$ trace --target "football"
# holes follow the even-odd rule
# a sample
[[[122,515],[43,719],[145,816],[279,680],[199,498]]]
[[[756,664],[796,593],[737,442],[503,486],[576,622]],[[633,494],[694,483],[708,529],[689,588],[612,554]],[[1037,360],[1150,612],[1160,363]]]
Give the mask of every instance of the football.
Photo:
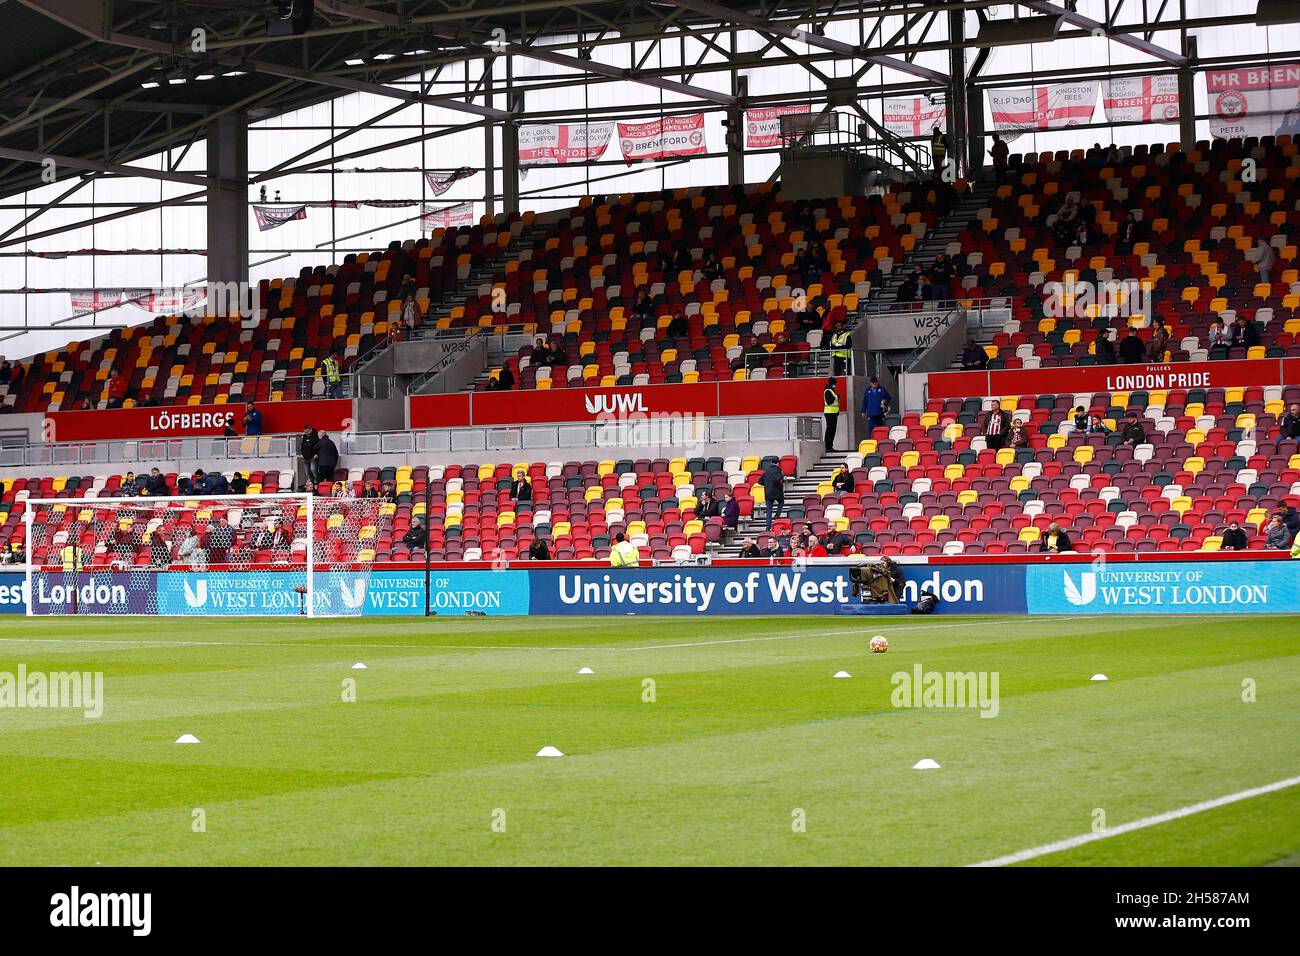
[[[885,653],[888,649],[888,642],[884,636],[877,635],[871,639],[869,646],[872,653]]]

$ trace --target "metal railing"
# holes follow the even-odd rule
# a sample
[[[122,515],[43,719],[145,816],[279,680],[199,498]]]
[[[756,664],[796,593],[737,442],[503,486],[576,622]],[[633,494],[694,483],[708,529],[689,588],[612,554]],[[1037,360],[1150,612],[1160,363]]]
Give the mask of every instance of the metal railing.
[[[770,368],[774,360],[780,361],[784,378],[824,378],[834,375],[868,374],[865,370],[869,368],[866,353],[860,350],[851,350],[847,367],[842,371],[836,371],[832,349],[824,348],[806,351],[747,353],[743,356],[747,379],[753,380],[753,370],[760,368]]]
[[[27,466],[69,466],[115,464],[135,464],[181,460],[226,461],[288,457],[296,453],[298,435],[265,435],[254,437],[201,437],[19,445],[0,448],[0,466],[10,467]]]
[[[354,398],[387,399],[394,398],[403,394],[397,385],[395,377],[370,373],[353,372],[343,374],[337,388],[332,391],[322,375],[289,376],[274,380],[272,384],[272,391],[281,391],[283,400],[303,400],[339,398],[348,399]]]

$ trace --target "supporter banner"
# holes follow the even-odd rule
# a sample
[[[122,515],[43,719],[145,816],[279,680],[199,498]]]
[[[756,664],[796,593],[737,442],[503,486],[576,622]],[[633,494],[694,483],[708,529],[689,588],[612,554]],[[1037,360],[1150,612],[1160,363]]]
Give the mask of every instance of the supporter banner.
[[[1098,82],[1052,84],[1030,88],[987,90],[994,128],[1009,142],[1025,131],[1059,129],[1091,122],[1097,98]]]
[[[440,228],[446,229],[461,226],[472,225],[474,221],[472,201],[459,204],[441,208],[437,208],[426,204],[422,206],[420,221],[421,230],[427,232]]]
[[[758,149],[780,147],[780,118],[786,115],[807,114],[811,113],[811,104],[752,109],[745,112],[745,124],[746,130],[745,149]]]
[[[705,139],[704,117],[703,113],[680,116],[669,116],[643,123],[630,124],[618,123],[618,135],[625,162],[630,165],[636,162],[705,154],[707,150]]]
[[[1117,78],[1104,81],[1103,92],[1103,107],[1108,122],[1176,122],[1179,118],[1178,78],[1173,73],[1154,76]]]
[[[477,170],[470,167],[461,167],[454,170],[432,170],[425,173],[426,180],[434,196],[440,196],[447,192],[454,183],[463,179],[468,178],[476,174]]]
[[[124,439],[171,438],[204,436],[220,437],[228,426],[242,435],[245,405],[241,404],[146,407],[124,409],[51,412],[46,414],[44,425],[46,440],[52,442],[85,442]],[[262,413],[264,435],[299,432],[307,425],[334,432],[351,428],[353,421],[352,401],[346,399],[256,403]]]
[[[900,137],[911,138],[931,135],[934,127],[946,128],[947,120],[946,103],[941,99],[933,103],[926,97],[910,97],[906,98],[885,99],[883,105],[883,126],[890,132]]]
[[[1029,614],[1120,614],[1295,613],[1300,606],[1300,570],[1291,562],[1252,562],[1246,566],[1190,562],[1186,563],[1141,565],[1047,565],[1026,567],[1026,601]]]
[[[1204,74],[1211,115],[1209,125],[1211,136],[1218,138],[1237,138],[1278,134],[1300,135],[1300,63],[1234,67],[1207,70]]]
[[[518,131],[518,158],[520,166],[557,165],[595,161],[602,157],[609,143],[614,127],[613,123],[597,124],[537,124],[521,126]]]
[[[477,392],[466,395],[418,395],[409,397],[408,427],[412,429],[475,426],[493,426],[565,422],[637,421],[668,417],[699,418],[821,414],[823,379],[788,379],[768,382],[729,382],[594,388],[562,388],[527,392],[527,401],[521,401],[521,392]]]
[[[267,231],[281,226],[290,221],[299,220],[305,220],[307,217],[305,205],[288,206],[272,206],[255,204],[252,206],[259,231]]]
[[[1264,386],[1285,384],[1300,379],[1300,358],[1205,362],[1186,362],[1170,364],[1077,366],[1036,369],[1008,369],[983,372],[953,372],[933,373],[928,376],[928,397],[939,399],[1003,395],[1044,394]]]
[[[121,303],[122,293],[118,291],[106,291],[80,290],[70,292],[71,310],[74,316],[80,316],[116,307]]]
[[[182,291],[138,289],[124,290],[90,290],[69,292],[73,315],[84,315],[123,305],[132,305],[144,311],[159,314],[176,314],[194,308],[206,299],[206,290],[201,287]]]

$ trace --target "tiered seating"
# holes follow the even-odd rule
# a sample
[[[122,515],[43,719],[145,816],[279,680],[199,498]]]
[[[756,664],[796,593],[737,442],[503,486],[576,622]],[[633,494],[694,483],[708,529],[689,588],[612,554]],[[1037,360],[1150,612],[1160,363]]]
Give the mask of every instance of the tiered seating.
[[[1300,272],[1296,267],[1300,220],[1300,145],[1284,137],[1199,143],[1194,151],[1182,151],[1177,145],[1123,148],[1121,162],[1109,165],[1097,150],[1028,155],[1013,184],[1004,185],[948,248],[969,275],[952,283],[951,296],[1015,300],[1014,316],[988,349],[994,368],[1041,367],[1092,363],[1096,337],[1107,332],[1116,340],[1128,324],[1143,327],[1142,339],[1149,342],[1148,315],[1107,317],[1094,304],[1082,317],[1044,315],[1045,282],[1151,280],[1154,288],[1154,311],[1171,331],[1165,360],[1235,359],[1300,354]],[[1071,194],[1095,210],[1094,237],[1087,247],[1060,243],[1047,224]],[[1209,350],[1206,334],[1213,319],[1230,324],[1240,314],[1261,332],[1259,346]],[[1244,256],[1261,237],[1274,246],[1278,259],[1269,284],[1259,282],[1254,263]],[[1140,222],[1140,241],[1130,249],[1117,249],[1118,230],[1130,210]]]
[[[846,197],[818,202],[789,202],[768,186],[693,189],[585,202],[560,221],[523,263],[509,263],[504,272],[465,300],[443,324],[469,327],[528,324],[564,347],[564,362],[554,367],[533,367],[528,346],[509,362],[521,389],[724,380],[746,377],[744,352],[759,358],[754,378],[782,376],[789,356],[817,348],[837,318],[847,315],[937,221],[931,195],[923,188],[899,188],[881,197]],[[806,270],[798,256],[814,236],[822,241],[829,268],[818,274]],[[691,267],[660,271],[660,254],[690,251]],[[665,332],[673,315],[686,316],[689,334],[669,340]],[[653,315],[638,316],[633,308],[642,290],[652,298]],[[711,254],[720,260],[721,276],[706,279],[703,269]]]
[[[721,519],[697,519],[698,493],[708,487],[716,496],[725,491],[736,497],[743,516],[763,501],[760,473],[767,459],[749,458],[638,459],[372,468],[340,471],[334,479],[346,481],[355,496],[370,488],[392,486],[396,500],[383,505],[375,534],[366,538],[376,561],[425,561],[424,551],[401,544],[414,519],[425,520],[427,491],[430,557],[435,561],[488,560],[500,555],[508,559],[524,558],[535,536],[545,536],[556,559],[607,558],[613,535],[624,531],[650,557],[665,559],[703,553],[709,543],[721,540]],[[21,520],[27,497],[95,498],[112,496],[120,480],[101,476],[90,478],[7,479],[1,504],[0,542],[22,534]],[[252,472],[249,486],[268,493],[291,486],[291,473]],[[512,477],[519,467],[529,472],[534,497],[532,502],[513,502],[508,494]],[[792,455],[778,460],[785,474],[794,475],[797,462]],[[326,481],[318,490],[327,494],[331,483]],[[174,489],[176,475],[168,475],[168,485]]]
[[[500,255],[533,217],[499,217],[498,223],[437,232],[432,238],[395,244],[380,253],[348,255],[342,264],[303,269],[298,277],[261,282],[259,294],[260,309],[254,321],[159,316],[150,324],[115,330],[104,337],[34,357],[23,366],[16,381],[0,386],[0,409],[15,411],[71,410],[88,400],[93,407],[106,407],[110,377],[119,370],[127,379],[128,404],[216,404],[280,398],[285,378],[315,375],[319,363],[330,354],[340,355],[344,369],[384,339],[400,308],[403,283],[415,291],[423,312],[431,298],[447,294],[474,269]],[[316,381],[315,393],[323,394],[323,381]],[[299,398],[296,390],[283,397]]]
[[[819,534],[832,527],[852,534],[863,551],[895,554],[1027,553],[1036,550],[1044,528],[1055,519],[1073,536],[1076,550],[1122,552],[1176,552],[1218,549],[1225,524],[1237,519],[1251,535],[1280,503],[1300,505],[1300,456],[1293,442],[1277,447],[1275,423],[1286,402],[1300,401],[1300,388],[1267,388],[1004,398],[1004,407],[1029,424],[1029,447],[989,450],[979,432],[985,400],[932,400],[924,413],[906,415],[898,424],[877,429],[847,461],[856,480],[855,493],[836,495],[828,483],[793,508],[778,532],[792,523],[810,521]],[[1129,408],[1137,410],[1150,440],[1136,447],[1120,445],[1118,437],[1075,432],[1071,415],[1077,404],[1103,416],[1113,430]],[[1251,548],[1263,548],[1263,537],[1255,536]]]

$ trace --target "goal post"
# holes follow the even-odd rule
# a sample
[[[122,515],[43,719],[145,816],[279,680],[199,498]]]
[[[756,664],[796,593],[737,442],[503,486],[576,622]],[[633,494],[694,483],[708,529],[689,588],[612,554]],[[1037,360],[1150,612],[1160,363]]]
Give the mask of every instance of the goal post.
[[[321,497],[299,493],[236,495],[184,495],[169,497],[27,498],[25,504],[27,615],[103,615],[224,616],[237,615],[357,616],[363,612],[376,553],[390,543],[394,505],[378,499]]]

